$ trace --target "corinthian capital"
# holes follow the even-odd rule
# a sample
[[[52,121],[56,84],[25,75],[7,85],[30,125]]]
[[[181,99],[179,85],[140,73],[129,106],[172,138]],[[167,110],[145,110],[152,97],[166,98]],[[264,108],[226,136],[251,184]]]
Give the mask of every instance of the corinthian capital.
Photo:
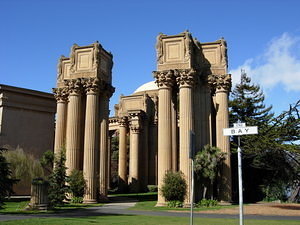
[[[100,82],[98,78],[94,77],[90,78],[86,78],[82,80],[82,83],[83,87],[87,94],[94,94],[99,92],[100,84]]]
[[[209,75],[208,78],[208,83],[211,87],[217,91],[230,91],[232,82],[231,81],[231,75],[229,74],[223,74],[221,75]]]
[[[118,120],[119,124],[119,126],[127,127],[128,123],[128,119],[125,115],[124,117],[120,117]]]
[[[157,84],[159,88],[162,87],[171,87],[173,86],[175,77],[174,76],[174,71],[172,70],[168,70],[164,71],[153,71],[153,75],[155,79],[155,83]]]
[[[141,111],[130,111],[129,114],[129,126],[131,131],[136,133],[140,132],[142,127],[141,126]]]
[[[176,81],[179,86],[192,86],[194,85],[196,72],[194,69],[186,69],[184,70],[175,70],[176,80]]]
[[[69,95],[77,95],[81,93],[82,89],[81,79],[79,78],[75,79],[69,80],[65,80],[65,82],[64,82],[66,87],[67,87]]]
[[[65,88],[53,88],[52,91],[53,89],[54,96],[57,102],[66,102],[67,100],[67,89]]]

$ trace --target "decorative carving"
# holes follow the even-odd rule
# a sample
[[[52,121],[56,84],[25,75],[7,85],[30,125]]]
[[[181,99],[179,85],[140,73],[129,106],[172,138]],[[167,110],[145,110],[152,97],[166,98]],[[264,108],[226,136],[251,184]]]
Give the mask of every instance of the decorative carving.
[[[82,79],[82,84],[87,94],[94,94],[98,92],[99,92],[100,84],[100,80],[98,78],[94,77],[92,78],[88,78]]]
[[[191,35],[188,30],[187,30],[183,32],[184,36],[184,53],[185,61],[188,61],[190,59],[192,47],[191,46],[192,42]]]
[[[73,94],[77,95],[81,93],[82,91],[82,83],[80,78],[76,78],[78,79],[66,80],[64,81],[68,91],[69,95],[73,95]]]
[[[128,117],[125,116],[118,119],[119,126],[127,127],[128,125]]]
[[[93,42],[93,49],[94,47],[93,56],[93,68],[96,69],[98,68],[100,59],[100,54],[101,46],[97,40],[94,44]]]
[[[156,46],[157,58],[157,62],[161,64],[163,63],[163,47],[162,38],[164,34],[163,33],[159,33],[159,34],[156,39]]]
[[[75,50],[78,46],[79,47],[76,43],[72,45],[70,55],[70,71],[73,72],[75,71]]]
[[[221,54],[221,63],[223,66],[227,66],[228,62],[227,51],[227,43],[222,36],[220,40]]]
[[[155,83],[159,86],[157,87],[169,87],[173,86],[175,77],[174,76],[174,71],[172,70],[168,70],[164,71],[155,71],[154,70],[153,75],[155,79]]]
[[[213,88],[211,89],[221,90],[225,90],[230,91],[231,87],[231,76],[230,74],[214,75],[212,74],[208,76],[208,84]]]
[[[141,119],[141,112],[139,111],[135,111],[137,112],[129,112],[129,117],[130,119],[129,124],[131,131],[135,133],[139,133],[141,130],[141,123],[140,125]]]
[[[59,57],[59,62],[57,68],[57,80],[61,80],[62,78],[63,69],[63,65],[62,61],[67,58],[68,57],[66,57],[63,55],[61,55],[60,59]]]
[[[193,86],[195,81],[196,70],[192,69],[188,69],[184,70],[175,70],[176,81],[179,86],[185,85],[189,86]]]
[[[66,102],[67,100],[67,88],[53,88],[52,91],[53,89],[54,96],[57,102]]]

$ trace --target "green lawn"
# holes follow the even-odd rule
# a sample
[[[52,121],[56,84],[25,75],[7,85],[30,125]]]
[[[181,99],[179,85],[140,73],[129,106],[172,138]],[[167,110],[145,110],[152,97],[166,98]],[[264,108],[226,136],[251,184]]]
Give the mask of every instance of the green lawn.
[[[70,225],[68,224],[77,225],[95,225],[99,224],[104,225],[122,225],[126,224],[131,225],[183,225],[189,225],[189,218],[171,217],[149,216],[143,216],[121,215],[116,215],[112,216],[87,217],[83,218],[41,218],[11,221],[1,222],[1,225],[58,225]],[[229,219],[214,219],[198,218],[194,218],[194,224],[209,225],[237,225],[239,220]],[[260,220],[245,220],[245,225],[299,225],[299,221],[282,221]]]

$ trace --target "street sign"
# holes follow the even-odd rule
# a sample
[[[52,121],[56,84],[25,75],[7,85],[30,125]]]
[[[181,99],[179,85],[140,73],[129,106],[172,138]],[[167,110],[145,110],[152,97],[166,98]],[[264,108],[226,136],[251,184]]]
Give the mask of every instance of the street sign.
[[[258,134],[258,127],[256,126],[247,126],[249,127],[244,126],[246,127],[241,127],[225,128],[223,130],[223,135],[226,136],[236,136],[245,135],[254,134]]]

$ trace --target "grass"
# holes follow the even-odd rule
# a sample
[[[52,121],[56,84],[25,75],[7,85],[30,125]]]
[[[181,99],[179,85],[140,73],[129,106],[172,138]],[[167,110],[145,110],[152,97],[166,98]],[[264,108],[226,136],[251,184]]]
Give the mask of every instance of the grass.
[[[46,211],[45,210],[41,211],[33,210],[25,210],[25,209],[29,202],[28,200],[24,201],[23,199],[14,199],[4,202],[5,204],[2,209],[1,207],[0,210],[0,214],[34,214],[55,213],[60,211],[73,210],[77,210],[90,207],[99,206],[103,205],[102,203],[94,204],[72,204],[68,203],[62,206],[53,208]]]
[[[66,225],[70,224],[75,225],[99,225],[97,224],[106,225],[126,224],[135,225],[141,225],[139,224],[148,225],[161,225],[159,224],[168,225],[189,225],[189,218],[175,217],[149,216],[145,216],[121,215],[106,215],[104,216],[93,217],[75,218],[40,218],[20,220],[8,221],[1,221],[1,225],[33,225],[31,224],[40,225]],[[194,218],[194,224],[209,225],[234,225],[238,224],[238,220],[234,219],[216,219],[198,218]],[[299,225],[299,221],[286,221],[264,220],[245,220],[243,224],[248,225]]]

